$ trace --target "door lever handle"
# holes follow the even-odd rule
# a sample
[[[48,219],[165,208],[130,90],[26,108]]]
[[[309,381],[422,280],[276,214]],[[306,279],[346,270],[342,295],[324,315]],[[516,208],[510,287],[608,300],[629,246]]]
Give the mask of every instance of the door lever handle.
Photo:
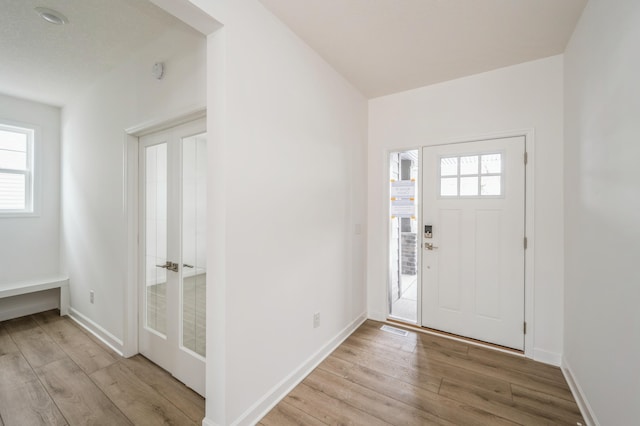
[[[433,243],[430,243],[426,242],[425,245],[425,249],[430,250],[438,249],[438,247],[433,245]]]
[[[192,265],[187,264],[183,264],[183,267],[188,268],[194,268],[194,266]]]
[[[164,268],[170,270],[174,272],[178,272],[179,268],[179,265],[176,263],[169,261],[168,261],[163,265],[156,265],[156,267]]]

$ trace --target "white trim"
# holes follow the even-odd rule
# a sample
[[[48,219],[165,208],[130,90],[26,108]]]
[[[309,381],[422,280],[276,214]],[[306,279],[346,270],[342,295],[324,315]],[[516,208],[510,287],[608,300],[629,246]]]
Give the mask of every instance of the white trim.
[[[562,362],[562,356],[560,353],[550,352],[542,349],[534,348],[533,351],[533,359],[536,361],[555,366],[560,367]]]
[[[154,4],[187,24],[204,35],[210,35],[222,27],[222,24],[210,15],[188,0],[150,0]]]
[[[249,424],[255,424],[263,417],[306,377],[367,319],[365,312],[354,320],[297,368],[272,388],[235,420],[231,424],[231,426]],[[203,420],[203,424],[212,425],[216,424],[210,421],[206,423]]]
[[[165,130],[197,119],[206,117],[206,106],[198,106],[198,107],[186,109],[179,111],[175,111],[169,114],[151,119],[125,129],[125,133],[139,138],[139,137]]]
[[[535,165],[535,135],[534,128],[519,132],[525,136],[525,151],[527,154],[527,163],[525,167],[525,235],[527,239],[527,248],[525,251],[525,299],[524,303],[525,315],[525,321],[527,325],[527,331],[524,337],[525,339],[524,349],[526,358],[535,358],[534,347],[535,323],[534,311],[535,303],[535,278],[534,274],[535,268],[534,262],[535,256],[535,232],[534,227],[535,197],[534,177]]]
[[[123,342],[119,339],[90,319],[82,314],[74,308],[70,308],[69,317],[117,353],[118,355],[123,356]]]
[[[562,356],[561,369],[579,408],[583,418],[588,426],[599,426],[600,424],[597,419],[593,410],[576,378],[565,357]]]
[[[202,421],[202,426],[221,426],[219,425],[213,421],[205,417]]]
[[[368,315],[368,319],[369,319],[380,322],[386,322],[387,320],[388,315],[382,312],[369,312]]]
[[[139,352],[138,343],[138,242],[139,235],[138,218],[138,137],[126,133],[124,140],[123,149],[124,166],[123,171],[123,214],[126,220],[125,234],[124,239],[127,244],[124,262],[126,266],[126,284],[123,289],[124,311],[124,325],[123,329],[124,337],[123,354],[127,357],[133,356]]]

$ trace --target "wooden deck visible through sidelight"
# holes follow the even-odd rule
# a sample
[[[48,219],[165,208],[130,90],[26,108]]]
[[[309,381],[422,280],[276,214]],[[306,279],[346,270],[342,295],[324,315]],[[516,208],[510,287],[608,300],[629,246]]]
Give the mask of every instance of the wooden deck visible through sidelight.
[[[181,425],[200,425],[204,416],[205,400],[176,380],[168,373],[140,355],[127,359],[120,357],[94,337],[87,333],[68,318],[59,316],[58,312],[51,311],[0,323],[0,425],[80,425],[93,424],[116,425],[170,424]]]
[[[573,425],[585,423],[560,369],[521,357],[432,335],[414,332],[405,337],[380,330],[381,323],[368,320],[262,419],[259,424],[265,426],[344,424],[362,425]]]

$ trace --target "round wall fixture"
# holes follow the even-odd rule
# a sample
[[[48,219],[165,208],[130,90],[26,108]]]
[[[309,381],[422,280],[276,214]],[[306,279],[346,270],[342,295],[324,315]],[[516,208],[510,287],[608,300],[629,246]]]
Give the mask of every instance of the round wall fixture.
[[[41,18],[48,22],[52,24],[59,25],[63,25],[68,23],[68,19],[64,15],[57,11],[52,9],[41,7],[36,7],[35,10]]]
[[[152,71],[155,78],[159,80],[163,78],[164,72],[164,63],[160,62],[153,64],[153,68]]]

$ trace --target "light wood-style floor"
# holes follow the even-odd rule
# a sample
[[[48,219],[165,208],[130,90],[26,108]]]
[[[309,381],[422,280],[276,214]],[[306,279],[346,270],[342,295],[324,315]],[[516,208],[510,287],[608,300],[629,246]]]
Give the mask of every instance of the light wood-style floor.
[[[120,357],[94,337],[87,333],[67,317],[59,317],[57,311],[51,311],[0,323],[0,425],[158,425],[162,424],[181,425],[200,425],[204,416],[205,400],[164,371],[140,355],[127,359]]]
[[[520,357],[432,335],[412,332],[405,338],[380,330],[381,323],[368,320],[258,423],[264,426],[345,424],[354,425],[557,425],[570,425],[585,424],[560,369]]]

